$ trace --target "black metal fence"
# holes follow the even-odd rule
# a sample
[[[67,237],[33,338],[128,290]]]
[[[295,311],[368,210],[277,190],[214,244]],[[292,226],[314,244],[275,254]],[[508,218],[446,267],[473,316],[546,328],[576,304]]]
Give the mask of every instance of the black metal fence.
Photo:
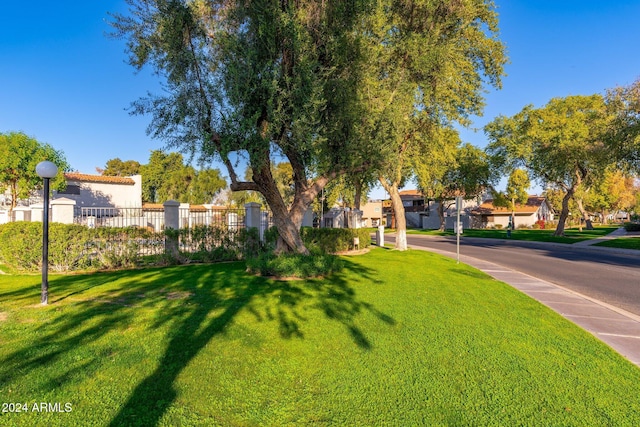
[[[74,223],[93,228],[110,228],[114,231],[105,230],[100,241],[96,241],[92,250],[99,252],[117,253],[136,252],[139,256],[164,254],[167,244],[167,237],[164,232],[165,228],[165,214],[164,209],[157,207],[148,208],[76,207],[74,211]],[[246,209],[228,208],[207,208],[199,206],[190,208],[182,207],[178,209],[178,229],[176,233],[180,252],[192,252],[211,251],[217,248],[233,248],[237,243],[240,231],[246,228]],[[267,211],[261,211],[260,216],[260,235],[262,236],[265,230],[273,225],[272,215]],[[115,229],[137,229],[135,233],[131,230],[119,232]]]
[[[144,209],[140,207],[128,208],[100,207],[74,207],[74,223],[84,225],[91,228],[110,227],[120,228],[133,227],[146,229],[150,231],[162,231],[164,228],[165,218],[163,210],[148,209]]]

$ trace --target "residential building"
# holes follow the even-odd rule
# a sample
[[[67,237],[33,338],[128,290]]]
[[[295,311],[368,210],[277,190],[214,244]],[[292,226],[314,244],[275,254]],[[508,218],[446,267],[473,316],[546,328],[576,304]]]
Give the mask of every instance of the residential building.
[[[67,184],[66,189],[54,192],[54,197],[64,197],[75,201],[77,207],[142,207],[142,179],[141,175],[136,175],[128,177],[124,177],[93,175],[72,172],[64,174]]]
[[[551,221],[555,218],[553,210],[546,198],[539,196],[531,195],[525,204],[516,204],[513,213],[515,217],[514,222],[516,227],[528,227],[533,226],[538,220],[547,221]],[[471,210],[472,220],[471,228],[486,228],[499,227],[506,228],[509,224],[512,212],[509,208],[493,206],[493,199],[488,199],[476,208]]]

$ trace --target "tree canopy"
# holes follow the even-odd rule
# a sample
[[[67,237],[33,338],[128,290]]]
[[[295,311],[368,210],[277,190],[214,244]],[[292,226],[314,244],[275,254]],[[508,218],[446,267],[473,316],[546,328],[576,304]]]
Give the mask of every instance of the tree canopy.
[[[383,161],[378,170],[379,181],[391,197],[397,225],[396,249],[406,249],[404,210],[398,191],[402,183],[418,168],[423,172],[430,168],[420,163],[432,165],[435,158],[442,159],[445,166],[454,155],[457,145],[450,143],[454,124],[469,125],[469,115],[481,115],[484,106],[483,91],[485,83],[500,88],[505,60],[504,45],[498,40],[498,21],[493,2],[481,0],[455,1],[429,1],[425,0],[405,1],[384,0],[376,2],[367,30],[370,37],[366,37],[367,61],[366,79],[361,88],[361,96],[367,108],[366,124],[367,128],[366,138],[370,138],[381,153]]]
[[[36,165],[42,161],[48,160],[57,165],[59,173],[51,182],[52,188],[62,189],[65,185],[63,172],[71,170],[63,153],[55,149],[50,145],[39,141],[21,132],[0,133],[0,191],[4,192],[8,187],[11,195],[10,211],[14,209],[19,199],[28,198],[32,191],[41,188],[43,181],[36,173]]]
[[[282,251],[308,252],[301,240],[299,230],[305,210],[328,181],[347,171],[362,168],[367,163],[365,154],[359,145],[363,141],[353,137],[355,121],[362,115],[358,108],[356,89],[361,79],[360,39],[365,36],[357,27],[373,2],[362,0],[343,2],[288,1],[257,0],[249,2],[225,1],[129,0],[129,15],[114,15],[115,36],[127,39],[130,63],[135,67],[151,66],[164,81],[165,94],[149,96],[134,103],[134,113],[151,114],[150,134],[182,149],[198,153],[205,158],[219,158],[226,166],[233,191],[250,190],[261,192],[270,207],[281,238],[277,247]],[[293,169],[294,195],[291,206],[287,206],[278,189],[270,166],[277,156],[284,157]],[[246,159],[253,172],[250,180],[242,181],[237,173],[238,159]]]
[[[627,86],[614,88],[607,91],[606,97],[609,108],[614,115],[614,119],[607,135],[610,147],[617,152],[618,156],[617,164],[623,168],[630,170],[637,175],[640,175],[640,78],[633,83]]]
[[[444,212],[453,202],[456,196],[461,196],[466,199],[471,199],[479,195],[492,185],[492,176],[488,157],[484,150],[467,143],[450,149],[446,160],[441,157],[435,156],[420,161],[416,164],[415,169],[419,187],[426,198],[434,199],[438,204],[438,213],[440,221],[440,229],[444,231],[445,225]],[[455,132],[456,140],[459,141]]]
[[[98,169],[103,175],[112,176],[129,176],[137,174],[142,175],[142,198],[143,202],[162,203],[168,200],[174,200],[186,203],[199,204],[210,203],[218,192],[228,186],[219,169],[203,169],[197,170],[191,166],[186,164],[181,153],[166,153],[160,150],[155,150],[150,153],[149,163],[142,165],[138,161],[131,160],[123,161],[118,158],[107,160],[105,169]]]
[[[107,161],[104,169],[96,168],[99,173],[105,176],[119,176],[123,177],[135,175],[140,174],[141,166],[139,162],[134,160],[129,160],[123,161],[119,158],[115,158]]]
[[[397,164],[404,175],[405,155],[421,155],[420,150],[407,149],[406,141],[429,140],[429,129],[454,122],[466,122],[469,115],[482,111],[482,87],[485,80],[498,87],[504,61],[502,44],[496,39],[497,19],[491,0],[397,2],[392,0],[318,1],[203,1],[129,0],[130,14],[114,16],[115,36],[127,39],[130,62],[136,69],[150,64],[164,80],[166,93],[141,99],[134,104],[134,112],[152,115],[151,134],[181,148],[209,157],[219,157],[227,168],[232,190],[260,191],[271,208],[281,238],[278,249],[307,253],[298,232],[305,211],[328,182],[345,173],[355,174],[374,166]],[[285,157],[293,172],[293,202],[288,207],[278,189],[270,166],[277,156]],[[241,181],[235,168],[240,158],[246,159],[253,172],[251,180]],[[380,174],[391,177],[391,186],[397,190],[397,172]]]
[[[571,96],[564,98],[554,98],[545,106],[537,109],[530,105],[512,117],[499,116],[485,127],[485,131],[491,142],[487,148],[496,163],[506,170],[524,166],[535,179],[545,186],[550,185],[562,189],[564,193],[561,213],[555,235],[564,235],[564,225],[569,213],[569,201],[580,187],[591,187],[604,172],[613,159],[609,145],[605,141],[605,134],[611,123],[611,116],[603,97],[599,95]]]

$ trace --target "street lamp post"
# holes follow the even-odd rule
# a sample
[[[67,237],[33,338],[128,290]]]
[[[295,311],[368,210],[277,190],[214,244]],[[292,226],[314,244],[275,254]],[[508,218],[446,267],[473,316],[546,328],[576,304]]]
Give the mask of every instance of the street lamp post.
[[[49,189],[50,179],[55,177],[57,175],[58,169],[56,165],[49,161],[42,161],[36,167],[36,173],[44,180],[43,201],[43,237],[42,260],[42,273],[41,296],[41,305],[48,305],[48,246],[49,212]]]

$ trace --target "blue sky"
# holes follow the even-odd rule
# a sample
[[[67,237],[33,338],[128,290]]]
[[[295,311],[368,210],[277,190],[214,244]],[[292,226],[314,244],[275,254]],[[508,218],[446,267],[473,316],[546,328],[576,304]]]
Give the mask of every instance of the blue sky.
[[[157,80],[148,72],[137,73],[126,62],[123,42],[105,37],[109,29],[107,12],[125,12],[126,4],[122,0],[44,1],[37,0],[28,2],[5,1],[0,16],[0,132],[21,131],[64,152],[72,168],[80,172],[93,173],[111,158],[132,159],[146,164],[151,150],[163,148],[163,142],[151,139],[146,135],[147,117],[130,116],[126,110],[132,101],[158,88]],[[499,114],[513,115],[529,103],[540,107],[554,97],[600,93],[617,85],[628,85],[640,77],[640,0],[496,0],[500,22],[500,36],[506,45],[510,62],[507,66],[502,90],[488,92],[484,117],[475,119],[474,127],[479,129]],[[482,132],[462,131],[462,140],[483,147],[487,142]],[[379,197],[381,193],[378,189],[372,196]]]

